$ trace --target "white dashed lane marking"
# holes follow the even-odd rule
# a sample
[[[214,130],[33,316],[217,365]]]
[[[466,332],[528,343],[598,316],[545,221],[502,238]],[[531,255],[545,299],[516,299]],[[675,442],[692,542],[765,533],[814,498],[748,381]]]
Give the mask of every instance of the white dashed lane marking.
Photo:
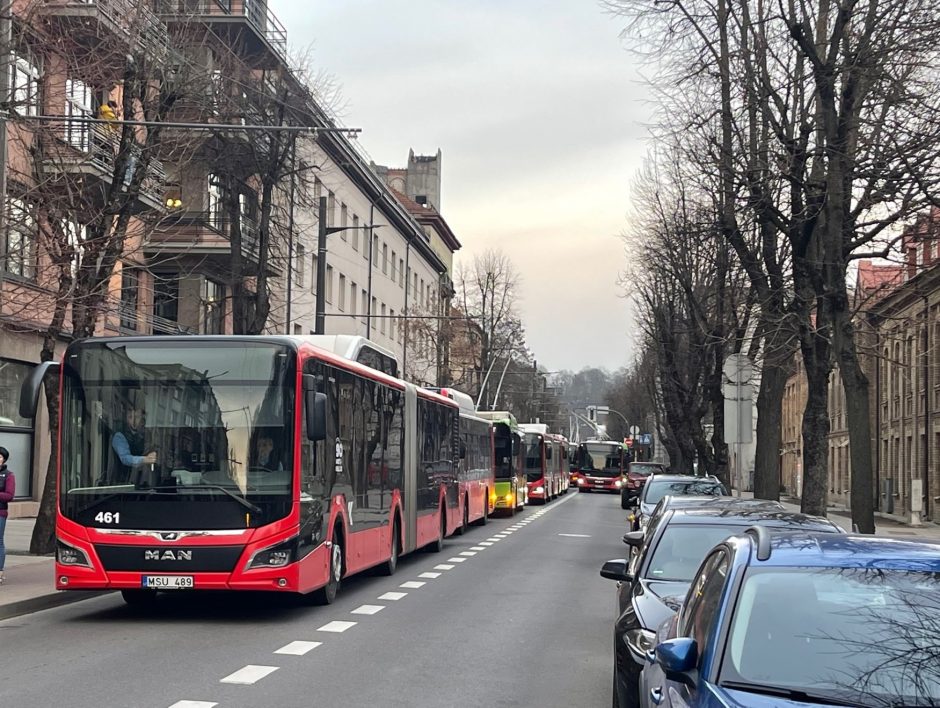
[[[493,542],[488,541],[479,542],[481,547],[486,547],[494,545],[493,544]]]
[[[287,655],[302,656],[304,655],[313,649],[321,645],[321,642],[307,641],[294,641],[277,650],[273,653]]]
[[[370,605],[366,604],[368,605],[363,605],[351,611],[352,614],[367,615],[372,615],[376,614],[385,608],[385,606],[377,605]]]
[[[434,570],[450,570],[454,568],[455,566],[451,564],[442,564],[444,563],[434,566]]]
[[[560,533],[557,535],[565,537],[582,538],[589,538],[592,536],[585,534],[578,534],[564,533]]]
[[[378,600],[395,601],[399,600],[408,595],[407,593],[401,592],[387,592],[377,598]]]
[[[461,556],[467,557],[471,557],[476,555],[478,551],[464,551],[459,554]]]
[[[466,558],[456,557],[452,557],[447,560],[448,563],[460,563],[464,562],[468,559]]]
[[[426,583],[422,581],[407,581],[402,583],[401,583],[400,587],[404,588],[413,589],[417,589],[425,585]]]
[[[332,621],[316,630],[318,631],[334,633],[341,633],[346,631],[357,624],[356,622],[344,621]]]
[[[437,572],[425,572],[418,575],[418,577],[430,579],[434,579],[440,577],[441,573]]]
[[[253,684],[277,670],[279,667],[274,666],[248,665],[220,680],[220,682],[225,683],[248,685]]]
[[[182,700],[173,704],[168,708],[214,708],[219,704],[215,702],[198,701]]]
[[[480,551],[485,550],[485,548],[482,544],[478,546],[474,546],[469,549],[472,551]]]

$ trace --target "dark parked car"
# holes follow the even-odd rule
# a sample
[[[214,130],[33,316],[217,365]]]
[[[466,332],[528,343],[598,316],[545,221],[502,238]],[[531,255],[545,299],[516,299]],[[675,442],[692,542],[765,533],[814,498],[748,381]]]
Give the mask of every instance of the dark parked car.
[[[940,632],[940,543],[854,535],[784,534],[757,528],[725,541],[712,550],[695,575],[680,612],[662,626],[641,678],[641,706],[701,707],[726,706],[940,706],[940,664],[935,653]]]
[[[714,477],[701,477],[667,474],[665,475],[654,475],[649,478],[643,488],[637,500],[637,509],[628,516],[628,520],[633,530],[640,530],[646,525],[653,510],[662,498],[668,495],[673,496],[727,496],[728,492],[722,484]]]
[[[621,491],[621,507],[625,509],[630,508],[630,501],[638,496],[648,478],[653,474],[666,474],[667,468],[663,463],[643,462],[631,462],[628,471],[626,485]]]
[[[621,581],[618,587],[618,616],[614,624],[614,707],[638,706],[639,677],[648,652],[654,647],[655,630],[676,611],[686,594],[689,584],[709,550],[729,536],[737,534],[754,525],[777,529],[813,531],[823,533],[841,533],[841,528],[826,519],[772,508],[755,508],[751,500],[717,500],[706,507],[675,508],[666,510],[644,531],[625,533],[624,542],[640,550],[630,561],[609,560],[601,571],[602,576]]]

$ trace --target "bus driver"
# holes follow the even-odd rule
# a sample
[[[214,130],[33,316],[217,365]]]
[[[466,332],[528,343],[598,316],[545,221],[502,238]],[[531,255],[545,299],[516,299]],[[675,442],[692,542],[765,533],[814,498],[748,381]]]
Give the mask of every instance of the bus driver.
[[[128,484],[140,475],[141,468],[145,465],[154,465],[157,461],[157,455],[154,450],[146,448],[143,427],[145,412],[142,408],[134,404],[128,404],[125,413],[125,425],[112,435],[111,446],[113,454],[109,484]],[[136,471],[137,475],[132,474]]]

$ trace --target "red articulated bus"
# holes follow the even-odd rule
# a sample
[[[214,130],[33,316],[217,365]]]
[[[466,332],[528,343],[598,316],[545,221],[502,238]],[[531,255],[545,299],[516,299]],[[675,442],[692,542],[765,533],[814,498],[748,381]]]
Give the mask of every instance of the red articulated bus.
[[[564,439],[559,436],[548,433],[546,424],[519,424],[520,431],[524,433],[523,444],[525,452],[524,458],[529,501],[545,504],[554,499],[567,490],[567,471],[562,467],[564,463],[560,441]]]
[[[60,365],[52,362],[37,367],[22,387],[21,410],[33,417],[43,376],[50,367],[60,368],[59,466],[57,484],[57,529],[56,588],[64,590],[121,590],[127,603],[145,603],[162,590],[267,590],[315,595],[320,602],[333,602],[342,578],[373,567],[393,574],[400,555],[422,547],[440,551],[445,537],[461,524],[456,473],[458,406],[454,401],[397,379],[395,358],[360,337],[176,336],[96,338],[71,343]]]
[[[436,389],[442,395],[455,401],[459,406],[459,438],[458,491],[461,523],[456,530],[460,534],[464,533],[471,524],[485,525],[495,509],[496,500],[494,442],[493,423],[477,416],[472,397],[454,389]]]

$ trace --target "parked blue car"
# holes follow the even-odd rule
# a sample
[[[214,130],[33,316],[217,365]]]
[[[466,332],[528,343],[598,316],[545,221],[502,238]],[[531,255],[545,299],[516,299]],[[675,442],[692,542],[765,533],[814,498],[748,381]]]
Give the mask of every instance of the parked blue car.
[[[701,565],[678,614],[661,626],[640,678],[641,706],[682,707],[856,706],[867,707],[940,706],[940,543],[856,535],[775,532],[756,527],[716,545]]]

